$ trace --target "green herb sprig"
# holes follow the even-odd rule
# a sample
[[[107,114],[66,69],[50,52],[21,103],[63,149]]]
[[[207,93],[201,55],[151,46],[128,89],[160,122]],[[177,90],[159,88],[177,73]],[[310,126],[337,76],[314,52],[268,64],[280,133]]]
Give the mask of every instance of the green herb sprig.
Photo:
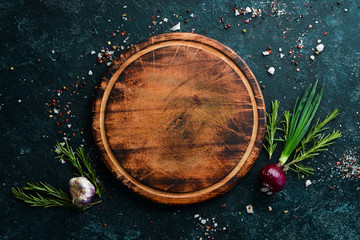
[[[34,207],[46,207],[44,208],[53,207],[74,207],[71,200],[70,196],[61,189],[57,189],[49,184],[44,182],[34,183],[28,182],[26,187],[19,187],[13,188],[12,192],[15,197],[29,204]]]
[[[72,207],[77,209],[84,210],[92,206],[101,202],[101,200],[91,203],[86,207],[78,207],[73,204],[69,194],[61,189],[57,189],[48,183],[44,182],[32,183],[34,182],[28,182],[26,187],[16,187],[12,189],[12,193],[16,198],[29,204],[33,207]],[[74,175],[86,177],[94,185],[96,193],[100,198],[103,190],[102,183],[97,180],[95,170],[92,166],[90,158],[85,152],[84,147],[77,148],[75,153],[73,150],[65,140],[65,143],[57,143],[55,152],[59,154],[58,159],[63,159],[71,164],[77,171]]]
[[[87,154],[86,154],[83,146],[78,147],[75,153],[71,147],[65,139],[65,143],[61,144],[62,143],[57,143],[55,152],[60,155],[56,157],[60,160],[62,159],[70,163],[74,167],[77,172],[75,175],[85,177],[95,186],[95,192],[100,198],[103,190],[102,184],[97,178],[95,169],[91,166],[91,161]]]
[[[265,148],[269,155],[270,160],[274,151],[277,146],[277,143],[274,143],[276,130],[278,130],[278,112],[280,101],[276,100],[272,102],[272,109],[271,113],[267,113],[266,115],[268,119],[268,123],[266,125],[266,129],[265,138],[266,144],[264,144],[264,148]]]

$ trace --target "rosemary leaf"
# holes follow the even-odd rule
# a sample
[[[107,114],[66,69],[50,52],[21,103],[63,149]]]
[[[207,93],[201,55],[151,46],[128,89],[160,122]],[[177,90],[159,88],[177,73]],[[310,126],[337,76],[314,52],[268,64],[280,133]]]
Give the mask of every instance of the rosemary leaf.
[[[66,161],[70,162],[72,165],[78,172],[80,176],[84,176],[84,174],[80,163],[78,158],[76,157],[75,153],[72,148],[72,147],[69,146],[67,141],[65,139],[65,144],[61,145],[63,144],[58,143],[56,147],[58,147],[57,148],[56,152],[60,155],[56,158],[60,159],[64,159]]]
[[[316,124],[312,127],[305,138],[301,141],[301,145],[299,145],[296,151],[297,152],[301,151],[300,150],[305,148],[307,144],[308,144],[312,141],[320,136],[322,132],[328,129],[329,128],[325,125],[334,119],[339,115],[338,110],[339,109],[335,109],[332,113],[328,114],[322,122],[320,122],[320,119],[318,119]]]
[[[284,111],[282,115],[283,120],[281,122],[283,126],[281,129],[284,133],[284,137],[280,139],[281,141],[285,142],[287,138],[289,132],[289,128],[291,116],[289,111]]]
[[[101,184],[97,179],[96,177],[96,173],[91,164],[91,161],[88,155],[86,154],[85,153],[84,147],[79,147],[78,149],[77,147],[77,152],[76,154],[79,158],[83,166],[85,167],[86,171],[84,172],[86,177],[88,178],[90,182],[94,185],[96,194],[98,194],[98,195],[100,198],[103,190]]]
[[[23,201],[29,204],[34,207],[46,207],[44,208],[53,207],[74,207],[69,196],[59,189],[59,191],[50,185],[45,183],[28,183],[28,187],[19,188],[19,187],[13,188],[12,192],[14,196],[18,199]],[[24,191],[24,190],[35,193],[31,194]]]
[[[85,154],[85,152],[84,147],[80,147],[76,149],[76,152],[69,146],[67,141],[65,139],[65,144],[62,144],[58,143],[56,152],[59,154],[58,159],[63,159],[71,164],[77,171],[79,175],[80,176],[85,177],[94,185],[96,194],[97,194],[100,198],[103,190],[100,182],[97,181],[95,169],[92,166],[91,161],[87,154]]]
[[[69,195],[62,190],[61,189],[57,189],[49,184],[41,182],[37,183],[28,182],[27,185],[27,187],[23,187],[24,190],[30,191],[34,191],[46,194],[47,195],[55,197],[60,199],[64,199],[65,201],[69,201],[71,202]]]
[[[333,132],[327,135],[321,135],[319,139],[315,140],[312,147],[308,149],[304,148],[307,146],[302,147],[302,149],[297,153],[292,161],[285,165],[283,166],[288,167],[291,166],[289,165],[295,164],[309,158],[319,155],[320,152],[328,149],[326,147],[334,143],[334,139],[335,140],[341,136],[341,133],[337,130],[333,130]]]
[[[265,138],[266,144],[265,142],[264,147],[267,151],[269,155],[269,159],[271,159],[273,153],[277,145],[277,143],[274,143],[275,135],[276,131],[278,128],[278,116],[279,102],[280,101],[276,100],[272,102],[272,111],[270,114],[266,114],[268,119],[268,123],[266,125],[266,129]]]

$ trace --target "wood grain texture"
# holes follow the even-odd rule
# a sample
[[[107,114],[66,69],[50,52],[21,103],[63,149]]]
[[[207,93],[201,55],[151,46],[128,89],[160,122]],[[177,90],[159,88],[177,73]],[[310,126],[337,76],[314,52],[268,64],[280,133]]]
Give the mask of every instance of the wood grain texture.
[[[204,201],[224,193],[237,184],[248,172],[259,154],[265,131],[265,110],[264,101],[255,77],[241,58],[233,51],[217,41],[200,35],[187,33],[172,33],[155,36],[139,43],[122,53],[113,63],[103,77],[97,89],[93,104],[93,135],[108,168],[127,186],[135,192],[156,202],[170,204],[189,204]]]

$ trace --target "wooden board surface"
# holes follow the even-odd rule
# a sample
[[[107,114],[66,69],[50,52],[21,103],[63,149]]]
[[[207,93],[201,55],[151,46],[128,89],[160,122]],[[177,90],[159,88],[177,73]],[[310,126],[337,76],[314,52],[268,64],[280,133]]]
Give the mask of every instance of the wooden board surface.
[[[103,77],[97,89],[93,105],[93,132],[95,140],[109,169],[127,186],[135,192],[156,202],[170,204],[189,204],[204,201],[224,193],[237,184],[248,172],[259,154],[265,131],[265,110],[264,101],[255,77],[243,60],[231,49],[213,39],[190,33],[170,33],[152,37],[135,45],[124,52],[115,60]]]

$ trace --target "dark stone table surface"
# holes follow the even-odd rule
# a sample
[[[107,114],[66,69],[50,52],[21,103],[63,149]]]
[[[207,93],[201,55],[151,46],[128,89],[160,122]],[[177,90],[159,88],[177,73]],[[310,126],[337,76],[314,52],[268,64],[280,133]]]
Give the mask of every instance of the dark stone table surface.
[[[127,0],[123,1],[83,0],[1,0],[0,5],[0,123],[0,158],[1,186],[0,202],[1,210],[0,239],[245,239],[360,239],[360,191],[360,180],[355,177],[356,168],[360,165],[356,148],[359,144],[360,56],[360,2],[353,0],[338,1],[332,0],[289,1],[209,0],[201,1]],[[272,100],[278,99],[281,103],[280,110],[291,110],[297,96],[301,95],[306,87],[317,79],[325,85],[325,92],[317,116],[322,117],[337,107],[341,115],[328,126],[340,130],[343,136],[324,153],[306,163],[315,169],[315,175],[299,179],[296,173],[288,172],[286,189],[272,197],[267,197],[258,192],[257,175],[262,166],[275,161],[280,154],[280,144],[271,161],[263,150],[247,176],[233,189],[221,197],[199,204],[183,207],[177,207],[158,205],[136,196],[111,175],[100,158],[93,140],[91,130],[91,108],[94,89],[106,68],[106,63],[97,64],[97,55],[102,49],[116,45],[115,56],[119,55],[122,49],[154,35],[170,32],[170,28],[179,22],[183,32],[194,32],[211,37],[230,47],[242,57],[252,70],[260,84],[268,110]],[[80,211],[64,208],[32,208],[14,198],[10,190],[16,186],[23,186],[29,181],[45,181],[64,189],[68,189],[68,180],[74,175],[71,167],[56,160],[53,150],[56,143],[62,141],[65,136],[74,148],[83,143],[95,163],[98,174],[106,189],[102,203],[85,211]],[[235,16],[234,9],[235,4],[239,9],[249,7],[262,10],[262,16],[254,17],[249,14]],[[313,53],[320,40],[325,49],[317,55]],[[246,214],[246,205],[253,205],[254,214]],[[269,75],[267,67],[275,67],[275,75]],[[205,224],[193,216],[197,214],[209,222]],[[262,55],[270,45],[272,53],[267,56]],[[54,107],[64,114],[49,113]],[[308,178],[313,184],[306,188],[304,183]],[[352,169],[342,164],[348,161]],[[54,99],[55,105],[48,106]]]

